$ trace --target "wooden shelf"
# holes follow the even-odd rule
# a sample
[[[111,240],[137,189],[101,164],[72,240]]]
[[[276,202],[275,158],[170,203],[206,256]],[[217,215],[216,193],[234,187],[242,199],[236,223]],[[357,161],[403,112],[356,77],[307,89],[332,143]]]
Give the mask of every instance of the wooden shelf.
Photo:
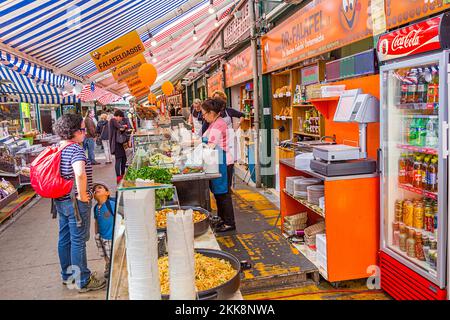
[[[292,107],[300,108],[304,107],[311,108],[315,106],[311,104],[293,104]]]
[[[316,214],[324,218],[325,218],[325,215],[322,209],[318,206],[310,203],[305,199],[298,198],[286,192],[286,190],[283,190],[284,193],[304,206]]]
[[[312,137],[320,138],[322,136],[315,134],[305,133],[303,132],[295,131],[292,133],[299,135],[307,136]]]

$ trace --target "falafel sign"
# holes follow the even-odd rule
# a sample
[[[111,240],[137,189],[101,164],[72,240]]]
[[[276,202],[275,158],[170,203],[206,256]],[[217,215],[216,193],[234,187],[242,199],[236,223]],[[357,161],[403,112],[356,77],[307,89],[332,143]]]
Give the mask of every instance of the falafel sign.
[[[145,51],[145,48],[141,40],[137,31],[133,31],[95,50],[90,53],[91,57],[97,68],[99,72],[102,72],[118,65],[131,58],[132,58]]]
[[[370,37],[372,33],[372,21],[369,8],[369,0],[314,0],[262,37],[263,65],[263,72],[267,73],[299,62],[339,48],[351,43]]]
[[[147,62],[143,54],[140,54],[136,56],[127,60],[116,67],[113,67],[111,70],[113,76],[115,80],[119,83],[125,81],[130,77],[136,75],[141,65]]]

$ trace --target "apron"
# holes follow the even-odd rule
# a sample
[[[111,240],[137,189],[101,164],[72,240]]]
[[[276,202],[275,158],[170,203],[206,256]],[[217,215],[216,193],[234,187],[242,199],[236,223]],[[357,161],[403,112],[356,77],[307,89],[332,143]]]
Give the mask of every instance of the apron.
[[[227,171],[226,152],[222,151],[224,150],[218,146],[216,146],[215,150],[218,150],[219,156],[219,172],[221,175],[221,177],[214,179],[210,180],[210,189],[213,194],[218,195],[224,194],[228,193],[228,180]]]
[[[225,114],[226,116],[222,119],[226,122],[228,129],[227,133],[228,135],[228,148],[227,152],[230,152],[232,156],[233,162],[237,161],[236,136],[233,126],[233,122],[232,117],[230,117],[226,109],[225,110]]]
[[[228,193],[228,182],[227,165],[226,152],[220,147],[217,144],[214,150],[218,150],[219,166],[219,172],[221,175],[221,177],[210,180],[209,184],[211,192],[215,195],[220,195]],[[208,143],[208,137],[202,137],[202,142],[206,144]]]

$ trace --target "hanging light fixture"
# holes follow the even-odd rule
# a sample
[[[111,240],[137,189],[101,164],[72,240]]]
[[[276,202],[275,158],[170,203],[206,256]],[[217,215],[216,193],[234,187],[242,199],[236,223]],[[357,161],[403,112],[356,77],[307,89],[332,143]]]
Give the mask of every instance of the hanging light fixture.
[[[208,11],[210,14],[214,14],[215,12],[215,10],[213,0],[210,0],[210,5]]]
[[[193,35],[193,41],[197,41],[198,39],[197,35],[196,37],[196,31],[194,26]]]
[[[216,15],[215,24],[214,24],[216,28],[219,27],[219,20],[217,14]]]
[[[158,43],[157,42],[154,38],[153,40],[153,34],[148,30],[149,39],[151,39],[151,44],[150,42],[151,46],[155,47],[156,46],[157,46]]]

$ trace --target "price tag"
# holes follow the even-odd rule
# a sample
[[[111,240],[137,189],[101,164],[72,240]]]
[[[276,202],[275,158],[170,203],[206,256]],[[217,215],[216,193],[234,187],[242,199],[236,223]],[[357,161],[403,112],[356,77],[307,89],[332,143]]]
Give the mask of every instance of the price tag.
[[[280,116],[278,114],[276,117],[275,115],[276,120],[280,120]]]

